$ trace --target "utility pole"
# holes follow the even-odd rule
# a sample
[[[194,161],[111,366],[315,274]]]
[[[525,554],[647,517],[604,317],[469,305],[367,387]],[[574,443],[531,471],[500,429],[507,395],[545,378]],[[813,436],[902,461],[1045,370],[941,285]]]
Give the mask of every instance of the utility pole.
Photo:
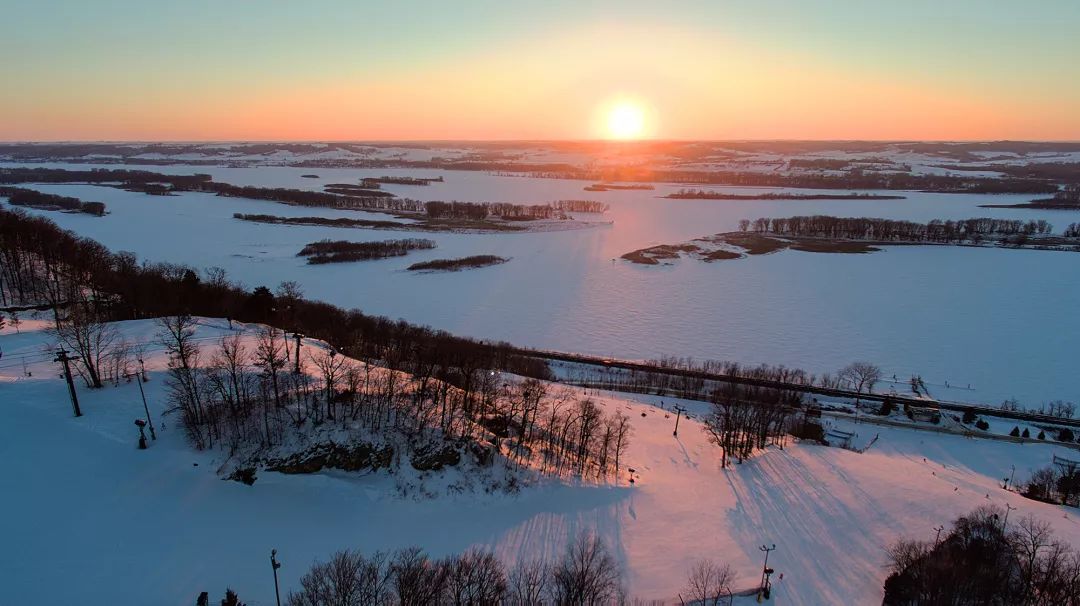
[[[276,549],[272,549],[270,558],[274,577],[275,591],[276,600],[277,606],[280,606],[280,595],[279,591],[277,570],[282,566],[276,559]]]
[[[300,333],[296,332],[293,336],[295,340],[295,366],[294,370],[295,374],[300,374],[300,359],[301,339],[305,336]]]
[[[940,541],[940,535],[943,530],[944,530],[944,526],[942,525],[938,525],[940,526],[934,527],[935,532],[936,530],[935,545],[937,545]]]
[[[142,383],[142,378],[140,373],[129,374],[131,373],[123,375],[128,378],[134,378],[138,384],[143,403],[147,423],[153,440],[156,440],[156,434],[150,413],[149,412],[144,390]]]
[[[673,405],[673,409],[677,411],[677,415],[673,436],[677,436],[678,427],[681,414],[686,409],[679,405]]]
[[[62,348],[57,352],[57,356],[54,361],[63,363],[65,377],[69,390],[70,397],[73,407],[75,416],[78,417],[82,416],[81,410],[78,402],[77,395],[70,370],[69,362],[75,359],[68,356],[68,352]]]
[[[767,599],[770,597],[769,576],[774,571],[767,566],[769,554],[770,552],[776,549],[776,545],[772,543],[771,547],[764,545],[760,546],[759,550],[765,553],[765,558],[761,583],[761,591],[759,595]]]

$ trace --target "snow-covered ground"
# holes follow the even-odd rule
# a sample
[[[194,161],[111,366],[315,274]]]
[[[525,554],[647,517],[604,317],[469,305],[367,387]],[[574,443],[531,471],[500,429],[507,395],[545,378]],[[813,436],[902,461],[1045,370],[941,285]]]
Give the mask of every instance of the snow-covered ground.
[[[274,603],[268,550],[278,548],[283,589],[293,589],[312,561],[343,548],[377,549],[419,544],[436,556],[475,546],[489,547],[505,560],[559,554],[570,535],[584,528],[599,531],[625,566],[632,595],[675,602],[690,564],[704,556],[733,565],[741,588],[754,586],[760,572],[759,544],[778,544],[769,562],[784,579],[776,581],[777,604],[859,604],[880,602],[886,546],[900,536],[932,538],[934,527],[985,503],[1017,506],[1009,521],[1030,513],[1047,520],[1067,543],[1080,544],[1080,526],[1073,511],[1028,500],[1000,489],[998,482],[1015,464],[1017,479],[1048,463],[1055,452],[1068,456],[1071,452],[1050,444],[1018,444],[837,421],[855,431],[857,447],[879,437],[866,453],[800,444],[770,450],[731,470],[720,470],[717,450],[707,442],[696,415],[680,421],[678,438],[671,436],[675,420],[656,397],[590,393],[603,407],[628,413],[635,428],[625,464],[639,473],[636,485],[578,486],[548,482],[513,495],[464,494],[419,500],[394,497],[392,476],[333,473],[291,476],[262,472],[253,487],[218,478],[219,455],[191,451],[170,417],[162,417],[163,352],[151,346],[145,356],[151,379],[145,386],[160,438],[144,451],[137,450],[134,419],[143,416],[137,384],[79,391],[84,417],[73,418],[65,387],[48,352],[47,322],[24,321],[18,334],[9,326],[0,333],[0,410],[0,455],[3,459],[0,570],[4,579],[3,603],[191,604],[201,590],[218,594],[231,585],[250,606]],[[151,321],[118,323],[124,338],[150,342],[157,329]],[[195,336],[208,341],[228,331],[223,320],[203,320]],[[23,357],[33,377],[24,376]]]
[[[110,214],[104,218],[40,211],[64,227],[149,260],[187,263],[200,269],[218,265],[251,287],[297,280],[309,297],[480,338],[505,340],[516,344],[626,358],[655,358],[664,355],[788,365],[821,374],[861,359],[881,365],[887,376],[921,374],[935,397],[995,404],[1012,397],[1033,408],[1052,399],[1080,400],[1070,351],[1080,329],[1080,280],[1075,280],[1077,257],[1071,253],[892,246],[875,255],[825,255],[790,251],[733,262],[678,264],[672,267],[645,267],[614,260],[628,251],[735,230],[739,219],[814,214],[920,220],[979,216],[1051,220],[1059,230],[1077,218],[1066,212],[979,208],[978,204],[1024,202],[1031,196],[982,196],[903,192],[907,200],[786,200],[738,201],[674,200],[659,198],[680,186],[660,184],[652,191],[583,192],[585,182],[498,176],[474,172],[253,167],[156,166],[149,169],[172,173],[206,172],[229,184],[320,189],[326,183],[357,182],[360,177],[387,174],[446,178],[428,187],[385,186],[396,194],[426,199],[535,203],[561,199],[596,199],[612,205],[602,219],[615,221],[610,227],[555,233],[507,234],[419,234],[437,241],[437,249],[377,262],[308,266],[294,255],[305,243],[325,238],[359,241],[403,237],[403,232],[253,224],[231,219],[234,212],[286,215],[355,216],[359,214],[197,194],[161,197],[85,185],[41,185],[40,190],[107,202]],[[403,270],[417,261],[493,253],[512,262],[469,272],[421,275]],[[713,188],[743,193],[774,190],[755,188]],[[84,170],[94,165],[50,165]]]

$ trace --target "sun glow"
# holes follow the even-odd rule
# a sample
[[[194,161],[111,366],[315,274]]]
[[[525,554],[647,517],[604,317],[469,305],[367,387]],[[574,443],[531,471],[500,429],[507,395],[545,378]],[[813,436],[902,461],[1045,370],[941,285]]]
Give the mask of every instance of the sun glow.
[[[645,112],[641,106],[633,102],[621,101],[612,106],[607,115],[607,133],[609,138],[623,140],[637,139],[643,136],[645,129]]]

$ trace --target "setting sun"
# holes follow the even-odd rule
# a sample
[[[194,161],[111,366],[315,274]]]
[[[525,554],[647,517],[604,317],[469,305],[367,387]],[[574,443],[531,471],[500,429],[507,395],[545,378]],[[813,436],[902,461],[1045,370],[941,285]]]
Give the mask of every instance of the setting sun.
[[[639,138],[644,134],[645,120],[644,110],[638,105],[628,102],[620,102],[610,109],[607,118],[607,132],[609,137],[615,139],[634,139]]]

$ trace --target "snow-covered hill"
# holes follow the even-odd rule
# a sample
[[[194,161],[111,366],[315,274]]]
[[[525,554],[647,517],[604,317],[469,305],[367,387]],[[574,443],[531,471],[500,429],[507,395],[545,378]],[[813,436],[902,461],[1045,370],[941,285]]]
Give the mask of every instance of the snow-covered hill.
[[[501,558],[554,557],[581,528],[599,531],[625,566],[631,595],[676,603],[690,565],[704,557],[733,565],[740,589],[754,586],[760,574],[760,544],[777,544],[769,562],[776,570],[776,604],[866,604],[880,601],[886,546],[899,537],[932,538],[935,527],[985,503],[1018,507],[1011,516],[1035,515],[1050,522],[1063,540],[1080,544],[1080,525],[1071,510],[1031,501],[1001,489],[998,483],[1014,464],[1018,480],[1065,450],[1050,444],[1017,444],[836,421],[855,431],[860,445],[879,437],[866,453],[788,442],[725,472],[693,413],[682,419],[676,438],[670,400],[589,392],[603,408],[628,413],[634,427],[626,464],[636,470],[636,484],[581,485],[551,480],[512,495],[470,492],[426,498],[397,496],[401,476],[333,472],[289,476],[261,471],[253,487],[219,478],[222,454],[192,451],[172,416],[162,416],[165,358],[161,346],[148,345],[144,355],[151,380],[144,384],[159,437],[143,452],[136,448],[138,432],[132,421],[144,415],[137,383],[91,391],[78,386],[84,417],[75,418],[51,351],[46,322],[23,321],[18,334],[9,326],[0,333],[0,461],[0,536],[5,538],[0,560],[4,588],[0,603],[191,604],[202,590],[217,594],[231,585],[250,606],[273,604],[274,594],[268,551],[278,549],[283,590],[294,588],[313,560],[343,548],[384,549],[417,544],[437,556],[476,546],[492,548]],[[151,343],[158,328],[150,321],[117,324],[125,339]],[[196,337],[210,341],[229,331],[224,320],[201,320]]]

